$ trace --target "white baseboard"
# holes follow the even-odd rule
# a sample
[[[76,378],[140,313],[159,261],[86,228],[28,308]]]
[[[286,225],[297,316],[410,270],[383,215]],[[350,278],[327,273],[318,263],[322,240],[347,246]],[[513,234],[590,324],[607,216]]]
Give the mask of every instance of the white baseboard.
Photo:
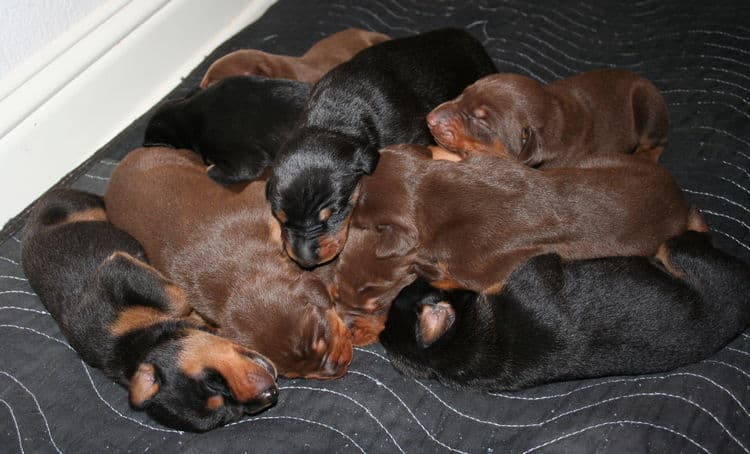
[[[208,53],[238,31],[261,16],[276,0],[224,0],[209,2],[202,0],[112,0],[111,4],[99,9],[73,31],[65,35],[57,48],[40,57],[0,85],[0,188],[3,197],[0,206],[0,225],[5,223],[116,135],[147,109],[173,89],[188,72],[203,60]]]

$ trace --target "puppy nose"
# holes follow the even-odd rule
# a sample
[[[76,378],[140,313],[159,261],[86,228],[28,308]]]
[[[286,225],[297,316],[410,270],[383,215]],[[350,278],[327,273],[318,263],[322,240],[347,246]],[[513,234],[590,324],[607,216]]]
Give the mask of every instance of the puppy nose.
[[[278,390],[276,386],[275,386],[266,390],[259,395],[258,400],[266,405],[270,406],[276,404],[278,399]]]
[[[295,260],[302,268],[312,268],[319,263],[318,248],[316,242],[304,241],[306,242],[299,242],[295,248]]]
[[[253,400],[244,404],[243,407],[244,412],[250,414],[255,414],[275,405],[278,399],[278,390],[275,384],[273,386],[263,391]]]
[[[438,109],[436,108],[427,115],[426,120],[429,127],[436,127],[439,122],[439,118],[440,116],[438,112]]]

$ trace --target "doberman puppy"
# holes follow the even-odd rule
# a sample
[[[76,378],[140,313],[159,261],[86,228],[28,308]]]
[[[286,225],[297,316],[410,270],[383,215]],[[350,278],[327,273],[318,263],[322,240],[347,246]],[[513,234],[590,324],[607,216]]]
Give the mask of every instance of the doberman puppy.
[[[188,150],[142,148],[129,153],[114,171],[105,197],[111,222],[134,236],[143,246],[153,265],[184,288],[195,310],[217,328],[218,334],[261,353],[273,362],[280,375],[287,377],[334,378],[344,375],[352,358],[352,346],[348,330],[336,314],[325,285],[312,273],[300,269],[282,251],[279,224],[273,217],[265,197],[265,182],[256,181],[227,188],[213,183],[205,174],[205,167],[196,155]]]
[[[516,74],[494,74],[481,79],[467,88],[458,98],[444,103],[434,109],[426,118],[435,140],[444,148],[464,155],[481,154],[510,155],[533,167],[546,168],[569,166],[593,154],[610,153],[633,153],[643,155],[655,161],[659,158],[668,139],[669,119],[667,107],[658,89],[649,81],[633,72],[616,69],[601,69],[556,81],[545,86],[530,78]]]
[[[385,145],[400,143],[430,144],[432,140],[424,119],[426,114],[439,103],[455,97],[467,86],[483,76],[495,72],[496,68],[480,43],[464,30],[444,29],[405,38],[386,41],[361,51],[349,61],[338,66],[325,75],[313,88],[298,127],[280,150],[267,185],[267,196],[276,217],[282,225],[285,248],[290,257],[303,267],[308,268],[330,261],[340,252],[346,240],[351,211],[356,202],[359,182],[363,175],[373,173],[379,157],[378,150]]]
[[[387,35],[360,29],[351,28],[333,34],[316,43],[302,57],[294,57],[267,53],[259,50],[249,49],[234,51],[217,60],[209,67],[200,84],[200,88],[205,88],[219,81],[229,77],[244,75],[256,75],[271,78],[295,80],[310,83],[315,83],[326,73],[337,65],[350,59],[361,50],[376,44],[391,39]]]
[[[206,163],[212,163],[207,173],[214,181],[225,185],[259,178],[273,161],[281,145],[290,136],[310,92],[310,86],[302,82],[269,79],[254,76],[229,78],[184,99],[168,101],[157,109],[147,125],[144,141],[145,146],[164,146],[190,149],[200,154]]]
[[[95,195],[69,189],[59,189],[47,193],[36,203],[24,232],[22,243],[23,267],[31,285],[72,346],[88,364],[103,371],[106,375],[128,389],[132,406],[147,413],[162,424],[184,430],[205,431],[238,419],[245,413],[256,413],[275,404],[277,399],[276,372],[269,360],[257,353],[211,333],[201,318],[194,314],[182,289],[145,263],[144,252],[137,241],[108,222],[102,199]]]
[[[449,386],[477,388],[484,390],[516,390],[549,382],[615,375],[655,373],[705,359],[728,343],[750,324],[750,268],[739,260],[714,248],[707,233],[688,231],[666,243],[661,262],[649,257],[616,257],[564,262],[557,254],[546,254],[528,260],[512,273],[501,294],[489,295],[464,290],[442,291],[420,279],[403,290],[393,303],[380,339],[397,369],[410,377],[434,378]]]
[[[459,162],[432,160],[424,146],[400,145],[382,149],[379,166],[372,175],[363,179],[360,199],[352,217],[350,239],[336,261],[328,283],[342,317],[353,330],[356,343],[373,341],[395,294],[419,275],[443,290],[461,288],[498,294],[511,272],[533,256],[556,252],[564,259],[583,259],[612,256],[653,255],[661,243],[683,232],[687,225],[688,211],[682,192],[671,175],[659,165],[648,160],[626,155],[603,155],[582,161],[579,168],[539,170],[528,167],[514,159],[483,156],[471,157]]]

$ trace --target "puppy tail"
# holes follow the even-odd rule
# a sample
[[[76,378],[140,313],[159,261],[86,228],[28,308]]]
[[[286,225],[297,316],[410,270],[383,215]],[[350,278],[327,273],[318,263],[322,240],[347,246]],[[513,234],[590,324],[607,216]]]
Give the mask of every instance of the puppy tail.
[[[51,189],[39,199],[32,210],[24,232],[24,238],[30,236],[43,229],[71,222],[96,221],[107,221],[103,199],[97,195],[77,190],[66,188]]]

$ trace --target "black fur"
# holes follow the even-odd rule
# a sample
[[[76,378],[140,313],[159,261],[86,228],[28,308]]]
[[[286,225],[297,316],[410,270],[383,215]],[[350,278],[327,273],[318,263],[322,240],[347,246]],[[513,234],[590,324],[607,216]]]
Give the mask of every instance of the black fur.
[[[672,265],[685,274],[683,278],[675,278],[653,259],[637,257],[605,258],[564,263],[554,254],[535,257],[516,269],[499,295],[483,295],[468,291],[440,291],[419,280],[403,290],[392,305],[381,340],[397,369],[408,375],[421,378],[435,378],[448,385],[489,390],[515,390],[549,382],[611,375],[652,373],[667,370],[708,357],[740,333],[750,322],[750,268],[740,261],[712,247],[708,234],[687,232],[667,243]],[[436,342],[425,348],[420,345],[418,311],[425,305],[434,305],[440,301],[448,301],[455,311],[455,322]]]
[[[426,114],[440,103],[458,96],[464,88],[485,75],[496,72],[496,68],[480,43],[465,31],[453,29],[443,29],[405,38],[382,42],[362,51],[350,60],[333,69],[314,85],[298,128],[282,147],[267,187],[267,196],[275,212],[285,214],[285,237],[301,265],[308,267],[319,263],[317,239],[322,235],[330,235],[341,231],[353,206],[352,196],[361,177],[374,171],[378,158],[378,150],[384,146],[401,143],[431,144],[432,139],[425,121]],[[318,218],[323,208],[331,208],[332,216],[325,223]]]
[[[288,137],[302,111],[310,89],[310,84],[290,80],[270,79],[257,76],[240,76],[225,79],[184,99],[169,101],[158,109],[148,123],[144,141],[144,146],[163,146],[190,149],[200,154],[205,162],[214,164],[207,174],[215,181],[224,185],[257,179],[273,161],[281,145]]]
[[[111,257],[114,252],[124,252],[139,260],[145,260],[143,249],[132,237],[105,221],[68,222],[70,215],[104,207],[102,199],[95,195],[69,189],[50,191],[36,203],[24,232],[22,242],[22,263],[30,284],[52,316],[71,345],[88,364],[101,370],[109,377],[127,388],[139,365],[146,363],[155,366],[160,391],[143,404],[142,409],[162,423],[180,429],[200,431],[207,430],[237,419],[246,412],[257,412],[275,402],[276,388],[272,390],[273,402],[261,399],[241,404],[231,400],[231,392],[214,370],[206,370],[200,378],[189,377],[179,369],[178,358],[183,348],[183,342],[192,333],[205,332],[205,325],[196,320],[175,317],[117,336],[109,329],[124,309],[145,306],[166,313],[171,310],[164,278],[153,271],[121,256]],[[213,412],[206,407],[207,398],[218,393],[227,396],[228,404]]]

